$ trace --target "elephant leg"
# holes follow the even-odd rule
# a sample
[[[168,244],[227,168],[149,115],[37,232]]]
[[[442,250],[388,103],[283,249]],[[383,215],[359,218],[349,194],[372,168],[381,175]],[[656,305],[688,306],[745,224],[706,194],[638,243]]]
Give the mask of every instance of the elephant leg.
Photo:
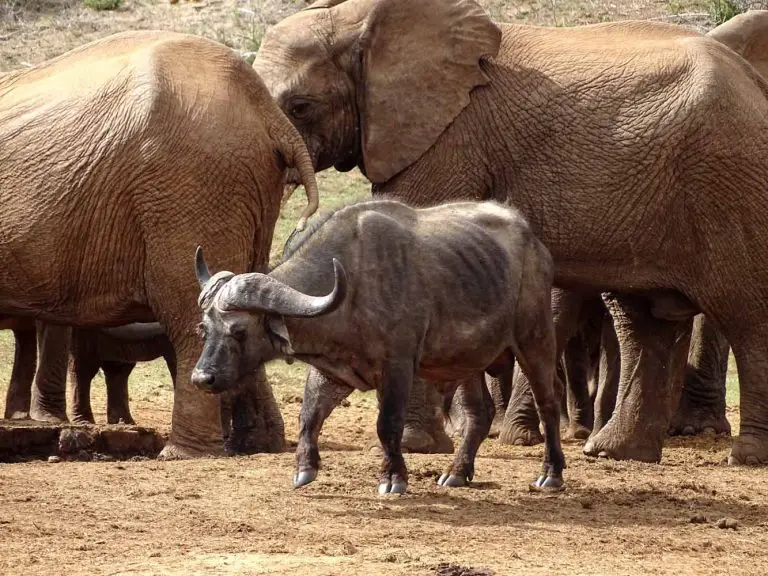
[[[130,375],[136,363],[104,361],[102,365],[106,381],[107,395],[107,422],[110,424],[135,424],[130,412],[129,403],[128,383]]]
[[[731,429],[725,413],[726,380],[730,347],[724,336],[706,315],[696,315],[680,403],[670,426],[670,435],[692,435],[702,433],[730,435]]]
[[[498,437],[501,431],[503,424],[505,412],[510,400],[512,388],[514,369],[506,370],[499,375],[494,377],[486,374],[485,379],[494,407],[494,416],[488,436],[492,438]]]
[[[97,375],[100,365],[100,361],[94,337],[89,331],[74,329],[72,335],[71,358],[69,367],[71,379],[73,383],[72,422],[80,424],[95,423],[91,405],[90,391],[93,378]]]
[[[580,439],[586,439],[591,432],[593,421],[593,408],[588,385],[590,359],[587,340],[588,335],[584,334],[583,330],[579,330],[575,336],[568,341],[564,353],[565,380],[567,393],[568,427],[564,435],[565,438]]]
[[[605,294],[604,298],[612,317],[620,345],[621,360],[620,384],[614,413],[606,425],[586,442],[583,450],[586,455],[653,462],[660,462],[663,442],[671,416],[679,400],[693,322],[693,318],[675,321],[660,320],[652,316],[650,300],[641,296]]]
[[[296,473],[294,477],[294,487],[299,487],[314,481],[320,468],[320,459],[318,443],[319,435],[325,420],[340,403],[353,392],[353,388],[329,377],[314,368],[310,367],[307,374],[304,391],[304,396],[299,419],[299,432],[296,453]]]
[[[191,328],[199,318],[189,312],[195,311],[191,307],[186,312],[180,311],[176,317],[169,314],[168,318],[155,314],[170,330],[170,338],[174,348],[177,365],[170,438],[157,458],[165,460],[183,459],[209,455],[225,455],[221,416],[221,396],[207,394],[195,388],[191,381],[191,372],[200,354],[200,343]]]
[[[70,347],[70,335],[71,331],[69,327],[41,323],[37,323],[39,365],[32,389],[30,411],[30,417],[34,420],[49,422],[66,422],[66,378]]]
[[[738,437],[734,439],[728,461],[732,465],[768,465],[768,396],[765,383],[768,372],[768,361],[766,355],[766,345],[768,341],[768,330],[764,323],[750,331],[744,331],[745,322],[733,322],[734,329],[725,334],[731,344],[736,361],[739,378],[740,396],[740,424]]]
[[[474,378],[470,378],[460,381],[453,396],[453,405],[460,407],[464,422],[462,442],[454,457],[452,464],[438,480],[438,484],[449,487],[464,486],[473,479],[475,458],[481,442],[488,436],[495,411],[493,401],[485,382],[484,374],[480,373]]]
[[[26,419],[30,417],[31,394],[37,361],[37,351],[36,328],[26,328],[14,329],[15,349],[14,362],[9,387],[7,391],[4,419]]]
[[[602,322],[600,345],[600,354],[598,374],[598,382],[594,405],[594,422],[592,436],[602,429],[614,412],[619,385],[620,375],[620,353],[618,341],[611,314],[604,314]]]
[[[285,451],[284,421],[268,379],[263,364],[257,372],[246,377],[243,383],[231,396],[231,431],[225,444],[227,452],[250,454],[262,452],[275,453]]]
[[[540,443],[544,440],[539,430],[539,417],[533,395],[527,375],[522,370],[514,370],[511,394],[502,425],[499,440],[502,444],[521,445],[532,445]],[[576,331],[582,307],[587,299],[584,295],[570,291],[558,289],[552,289],[552,307],[558,358],[562,357],[562,352],[567,342]],[[558,397],[558,410],[561,405],[562,398]],[[558,389],[562,389],[562,385],[558,385]]]
[[[442,410],[443,398],[434,384],[416,377],[413,382],[408,400],[403,437],[401,447],[404,452],[421,453],[452,453],[454,448],[453,443],[445,430]]]

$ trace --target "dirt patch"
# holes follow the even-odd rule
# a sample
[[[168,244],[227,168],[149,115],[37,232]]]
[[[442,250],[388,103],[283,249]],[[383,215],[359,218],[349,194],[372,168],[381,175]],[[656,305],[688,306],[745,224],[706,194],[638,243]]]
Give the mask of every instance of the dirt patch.
[[[334,411],[321,438],[322,469],[316,482],[296,491],[291,487],[293,453],[179,462],[142,461],[49,463],[40,461],[0,466],[0,574],[138,575],[177,574],[294,574],[304,576],[363,574],[411,575],[552,574],[723,574],[764,575],[768,569],[768,487],[766,469],[732,468],[723,463],[730,447],[729,438],[669,439],[661,465],[595,460],[581,455],[581,443],[567,443],[566,492],[554,495],[530,493],[527,486],[539,470],[542,447],[509,447],[487,440],[480,449],[475,481],[470,488],[446,489],[436,486],[435,476],[450,462],[450,455],[405,455],[412,476],[407,496],[378,496],[376,486],[379,458],[367,449],[375,429],[376,409],[367,396],[355,394],[348,407]],[[295,441],[299,405],[293,402],[282,404],[289,441]],[[137,409],[135,416],[146,422],[146,416]]]

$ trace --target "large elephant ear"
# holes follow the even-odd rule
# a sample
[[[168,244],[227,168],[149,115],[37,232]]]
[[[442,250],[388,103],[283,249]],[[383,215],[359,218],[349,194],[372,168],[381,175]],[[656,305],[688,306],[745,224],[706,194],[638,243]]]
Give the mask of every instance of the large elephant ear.
[[[479,5],[470,0],[375,0],[367,17],[360,45],[362,50],[362,91],[360,95],[363,161],[367,177],[376,184],[386,181],[421,157],[469,102],[471,89],[488,81],[479,66],[480,57],[497,55],[501,40],[501,32]]]

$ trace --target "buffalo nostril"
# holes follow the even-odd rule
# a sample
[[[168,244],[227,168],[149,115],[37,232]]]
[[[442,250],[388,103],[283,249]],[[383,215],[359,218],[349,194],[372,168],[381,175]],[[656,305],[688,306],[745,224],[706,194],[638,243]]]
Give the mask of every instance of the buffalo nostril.
[[[195,370],[192,375],[192,384],[200,388],[208,389],[212,388],[215,381],[215,377],[213,374]]]

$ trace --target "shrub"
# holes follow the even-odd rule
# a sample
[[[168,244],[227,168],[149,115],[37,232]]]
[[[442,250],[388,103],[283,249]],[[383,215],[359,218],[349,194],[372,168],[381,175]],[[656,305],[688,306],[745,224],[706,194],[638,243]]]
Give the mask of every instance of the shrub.
[[[83,0],[86,7],[96,10],[113,10],[117,8],[120,4],[120,0]]]

